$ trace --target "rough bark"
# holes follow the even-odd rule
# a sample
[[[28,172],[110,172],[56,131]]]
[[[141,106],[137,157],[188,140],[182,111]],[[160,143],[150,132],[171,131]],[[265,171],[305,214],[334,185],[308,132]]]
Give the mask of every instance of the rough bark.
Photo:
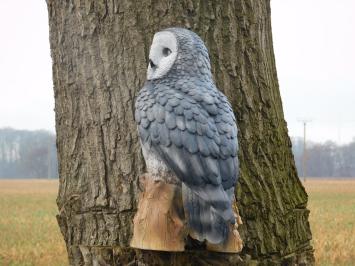
[[[53,63],[57,141],[59,164],[60,186],[57,202],[59,209],[58,222],[66,243],[70,262],[74,265],[90,265],[96,262],[102,265],[120,265],[144,263],[139,265],[235,265],[239,263],[262,263],[309,264],[313,263],[313,251],[310,245],[311,234],[308,220],[307,195],[297,176],[283,112],[276,72],[272,41],[269,1],[250,0],[220,1],[191,0],[167,1],[68,0],[64,1],[47,0],[49,16],[51,52]],[[239,256],[200,251],[177,253],[132,250],[128,248],[132,230],[132,221],[137,205],[137,177],[145,171],[133,115],[135,98],[145,79],[148,51],[154,32],[170,26],[180,26],[190,28],[201,36],[209,49],[212,67],[217,86],[225,93],[232,103],[238,121],[240,151],[238,156],[240,161],[240,175],[236,195],[242,219],[244,223],[239,229],[246,246]]]

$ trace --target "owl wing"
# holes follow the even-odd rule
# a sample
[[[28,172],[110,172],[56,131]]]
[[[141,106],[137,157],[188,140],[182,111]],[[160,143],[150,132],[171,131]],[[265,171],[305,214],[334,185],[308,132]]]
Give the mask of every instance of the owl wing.
[[[136,103],[135,119],[138,125],[139,135],[143,144],[147,145],[157,153],[175,173],[182,182],[206,200],[215,199],[211,204],[217,208],[224,209],[226,204],[230,207],[230,200],[224,191],[234,187],[237,179],[237,129],[233,112],[225,96],[217,90],[206,89],[193,86],[187,87],[182,85],[181,88],[173,89],[164,85],[153,85],[147,82],[138,96]],[[230,213],[225,215],[229,217]]]

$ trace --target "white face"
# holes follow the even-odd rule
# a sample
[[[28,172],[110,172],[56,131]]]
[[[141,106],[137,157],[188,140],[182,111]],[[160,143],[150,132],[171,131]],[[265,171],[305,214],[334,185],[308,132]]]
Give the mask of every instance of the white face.
[[[174,34],[167,31],[162,31],[164,32],[159,32],[154,35],[153,41],[150,49],[148,70],[147,71],[147,79],[149,80],[161,78],[163,76],[168,72],[174,63],[177,56],[178,48],[177,40]]]

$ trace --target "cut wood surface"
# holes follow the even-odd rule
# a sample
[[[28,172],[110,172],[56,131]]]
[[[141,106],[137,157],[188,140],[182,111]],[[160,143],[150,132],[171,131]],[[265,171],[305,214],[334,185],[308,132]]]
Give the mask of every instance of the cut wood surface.
[[[166,251],[184,251],[186,243],[187,235],[189,234],[184,217],[184,212],[182,203],[181,188],[181,184],[171,184],[162,179],[157,179],[147,174],[140,177],[140,182],[142,190],[139,200],[137,213],[134,218],[134,226],[133,237],[131,243],[131,247],[140,249]],[[220,245],[214,245],[206,242],[207,250],[218,252],[237,253],[242,250],[243,244],[237,229],[238,225],[242,224],[240,217],[236,215],[237,219],[236,225],[230,225],[230,232],[228,240],[224,243]],[[235,204],[233,205],[236,213],[239,213]],[[193,238],[193,233],[189,235]]]
[[[181,203],[181,189],[179,185],[171,184],[167,183],[163,180],[157,180],[147,175],[140,177],[143,191],[139,200],[138,210],[134,218],[134,228],[133,237],[131,243],[131,247],[142,249],[168,251],[184,251],[184,241],[185,233],[183,232],[184,226],[184,222],[181,213],[182,204]]]

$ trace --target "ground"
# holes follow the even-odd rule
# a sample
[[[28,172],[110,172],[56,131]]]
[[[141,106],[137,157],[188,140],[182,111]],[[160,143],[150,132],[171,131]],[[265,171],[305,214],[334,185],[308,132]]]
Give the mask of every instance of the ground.
[[[67,265],[65,245],[58,228],[55,217],[57,211],[55,201],[58,184],[57,180],[18,180],[14,181],[0,180],[0,265]],[[355,179],[347,180],[308,179],[304,184],[309,195],[310,221],[312,229],[316,260],[318,265],[355,265]]]

